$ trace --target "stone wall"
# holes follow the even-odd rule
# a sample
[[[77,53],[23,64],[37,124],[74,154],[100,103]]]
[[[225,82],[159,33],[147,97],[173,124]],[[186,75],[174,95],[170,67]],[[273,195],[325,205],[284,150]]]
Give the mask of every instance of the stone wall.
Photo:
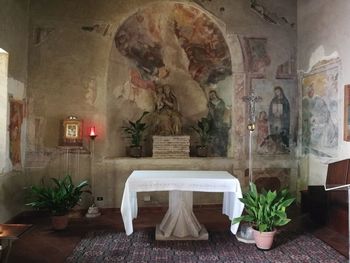
[[[148,7],[160,15],[167,1],[112,1],[102,0],[97,2],[81,0],[67,1],[54,0],[50,1],[37,0],[31,2],[30,13],[28,113],[28,132],[27,153],[39,168],[28,169],[29,178],[35,183],[42,175],[56,175],[65,165],[65,161],[56,153],[59,139],[59,121],[70,115],[75,115],[84,120],[84,148],[92,151],[91,162],[87,156],[80,160],[87,165],[81,166],[78,174],[94,182],[95,196],[104,197],[103,207],[118,207],[123,186],[130,169],[142,169],[148,165],[164,168],[187,168],[183,160],[167,160],[119,159],[125,156],[125,148],[128,143],[121,129],[124,121],[137,119],[143,111],[153,109],[152,90],[137,89],[129,83],[133,82],[143,87],[149,87],[144,78],[141,85],[137,74],[130,75],[130,61],[116,48],[115,37],[121,26],[140,9]],[[263,1],[252,8],[248,0],[233,1],[170,1],[171,6],[179,2],[192,12],[201,12],[220,30],[228,47],[231,61],[232,74],[221,81],[206,84],[204,93],[201,89],[202,79],[186,67],[174,69],[168,75],[172,84],[179,88],[175,92],[185,115],[187,128],[194,124],[197,120],[208,115],[208,91],[216,90],[221,98],[225,99],[226,120],[229,129],[225,154],[216,161],[209,161],[203,169],[220,169],[217,163],[228,162],[234,165],[224,169],[232,172],[242,180],[242,186],[246,185],[244,174],[247,164],[247,151],[246,106],[241,99],[253,87],[264,100],[257,108],[258,112],[268,112],[275,94],[274,87],[280,85],[289,104],[287,143],[268,135],[273,120],[261,117],[262,122],[253,137],[255,169],[278,168],[289,168],[290,188],[295,192],[297,170],[295,157],[297,116],[296,106],[297,96],[295,63],[296,49],[296,4],[293,0],[275,1]],[[178,56],[171,56],[172,49],[167,50],[164,64],[194,65],[188,54],[177,46]],[[92,147],[88,137],[88,128],[91,124],[95,126],[98,135]],[[208,203],[212,199],[204,197],[196,200],[200,203]],[[170,37],[165,29],[162,34],[170,44]],[[74,152],[70,158],[83,158]],[[162,75],[148,76],[150,81]],[[164,196],[156,199],[161,203],[165,201]],[[125,168],[119,169],[120,161]],[[141,16],[134,21],[143,21]],[[164,19],[162,23],[173,21]],[[182,59],[181,63],[175,59]],[[185,161],[191,162],[192,158]]]

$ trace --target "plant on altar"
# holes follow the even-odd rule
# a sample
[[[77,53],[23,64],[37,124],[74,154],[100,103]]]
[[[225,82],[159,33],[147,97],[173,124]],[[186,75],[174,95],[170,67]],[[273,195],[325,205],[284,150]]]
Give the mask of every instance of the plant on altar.
[[[150,112],[144,111],[141,117],[134,122],[129,120],[128,122],[129,126],[124,126],[122,127],[125,133],[130,135],[131,139],[131,143],[129,151],[130,156],[135,157],[141,157],[142,149],[141,143],[144,131],[148,128],[146,125],[146,123],[142,122],[142,119]]]
[[[198,120],[196,128],[195,126],[192,126],[192,127],[197,133],[199,137],[200,143],[201,144],[197,146],[197,155],[201,157],[206,157],[208,152],[208,145],[212,139],[211,129],[209,120],[207,120],[209,119],[204,117],[200,119],[202,120]]]
[[[88,181],[83,181],[76,186],[74,184],[70,175],[66,175],[63,179],[51,178],[53,184],[47,186],[42,179],[41,186],[31,186],[30,189],[32,202],[25,204],[27,205],[36,208],[36,209],[47,210],[51,213],[52,217],[52,221],[54,229],[63,229],[67,226],[68,222],[68,217],[67,215],[70,209],[77,205],[81,199],[82,193],[92,193],[88,190],[84,190],[88,185]]]
[[[274,235],[276,231],[276,227],[283,226],[287,224],[292,220],[287,217],[286,209],[294,202],[295,198],[291,197],[287,189],[280,191],[262,191],[262,193],[258,193],[255,183],[251,183],[249,191],[243,194],[243,198],[239,199],[245,206],[245,210],[246,214],[240,217],[233,219],[232,223],[234,224],[242,221],[251,223],[254,230],[254,238],[258,247],[262,249],[269,249],[272,245]],[[261,243],[259,239],[261,234],[270,238],[266,245]],[[265,236],[264,238],[264,242],[266,240]]]

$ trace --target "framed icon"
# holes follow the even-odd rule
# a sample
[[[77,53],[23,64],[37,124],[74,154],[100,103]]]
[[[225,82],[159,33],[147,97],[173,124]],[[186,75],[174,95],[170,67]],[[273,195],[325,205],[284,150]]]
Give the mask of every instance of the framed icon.
[[[83,122],[76,117],[74,116],[69,116],[68,118],[62,121],[62,123],[61,128],[62,126],[60,145],[63,146],[82,146],[83,142],[83,138],[82,134],[83,128]]]

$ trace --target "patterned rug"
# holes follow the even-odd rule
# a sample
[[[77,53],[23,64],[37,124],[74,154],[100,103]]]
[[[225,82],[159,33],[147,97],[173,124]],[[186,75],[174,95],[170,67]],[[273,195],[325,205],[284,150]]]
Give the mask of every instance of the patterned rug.
[[[155,241],[154,231],[143,231],[135,232],[130,236],[126,236],[125,233],[116,233],[105,231],[89,232],[81,241],[74,250],[72,255],[67,258],[67,262],[76,263],[82,262],[86,263],[93,262],[133,262],[137,263],[148,262],[181,262],[179,263],[199,262],[203,263],[208,262],[246,263],[283,262],[309,262],[314,263],[329,262],[347,262],[346,258],[329,246],[309,233],[297,233],[283,232],[278,235],[275,241],[273,249],[266,251],[258,250],[254,244],[246,244],[238,242],[235,237],[229,232],[211,232],[208,241]]]

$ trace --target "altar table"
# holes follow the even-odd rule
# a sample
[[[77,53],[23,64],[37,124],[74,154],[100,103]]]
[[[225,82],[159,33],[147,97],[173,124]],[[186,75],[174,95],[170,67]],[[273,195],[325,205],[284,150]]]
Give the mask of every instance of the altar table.
[[[181,238],[188,236],[194,237],[194,239],[199,236],[203,228],[199,223],[192,211],[192,205],[193,201],[192,194],[193,191],[207,192],[224,192],[222,212],[229,217],[230,220],[241,215],[244,207],[243,203],[239,200],[242,196],[240,184],[237,178],[225,171],[196,171],[188,170],[184,171],[152,170],[135,170],[126,181],[121,206],[121,212],[127,236],[133,233],[133,229],[132,220],[137,217],[138,204],[137,203],[137,192],[166,191],[170,191],[169,198],[169,208],[162,222],[159,227],[165,237],[173,236]],[[230,229],[233,234],[236,234],[239,224],[233,224]]]

